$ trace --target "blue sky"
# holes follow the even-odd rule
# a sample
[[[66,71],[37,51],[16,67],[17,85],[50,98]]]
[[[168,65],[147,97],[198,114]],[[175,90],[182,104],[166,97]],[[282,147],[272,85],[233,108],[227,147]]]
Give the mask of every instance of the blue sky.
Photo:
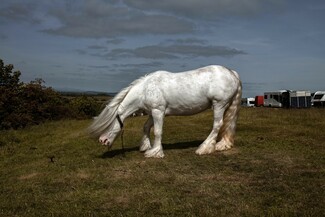
[[[263,92],[281,89],[306,90],[316,91],[325,89],[325,1],[321,0],[304,1],[300,0],[187,0],[180,1],[170,0],[149,1],[143,0],[61,0],[46,1],[40,0],[2,0],[0,7],[0,57],[7,64],[14,64],[15,69],[22,72],[22,80],[26,82],[38,78],[45,80],[46,85],[57,89],[116,92],[138,77],[157,70],[166,70],[175,72],[184,71],[212,64],[224,65],[237,71],[240,75],[244,85],[244,96],[248,97],[263,94]]]

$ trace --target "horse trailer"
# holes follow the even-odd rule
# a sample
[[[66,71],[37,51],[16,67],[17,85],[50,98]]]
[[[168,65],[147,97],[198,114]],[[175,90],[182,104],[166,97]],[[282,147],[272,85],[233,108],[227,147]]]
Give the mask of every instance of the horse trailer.
[[[312,98],[311,101],[312,106],[317,107],[325,107],[325,91],[319,91],[315,92],[315,93]]]
[[[293,108],[307,108],[311,107],[311,92],[309,91],[291,91],[289,95],[290,95],[290,107]]]
[[[264,95],[264,106],[268,107],[272,107],[297,108],[307,108],[311,107],[311,95],[310,91],[299,91],[279,90],[281,91],[269,92],[265,92]]]

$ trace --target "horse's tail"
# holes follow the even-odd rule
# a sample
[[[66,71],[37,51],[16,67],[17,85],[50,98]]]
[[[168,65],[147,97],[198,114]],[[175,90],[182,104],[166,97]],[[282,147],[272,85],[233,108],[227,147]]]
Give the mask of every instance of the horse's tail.
[[[238,84],[237,90],[234,95],[231,102],[230,102],[229,106],[226,110],[223,117],[223,124],[219,131],[217,141],[223,143],[224,149],[229,149],[234,143],[234,139],[236,127],[237,120],[241,104],[242,89],[242,85],[238,75],[237,73],[233,71],[235,76],[237,77],[239,83]]]

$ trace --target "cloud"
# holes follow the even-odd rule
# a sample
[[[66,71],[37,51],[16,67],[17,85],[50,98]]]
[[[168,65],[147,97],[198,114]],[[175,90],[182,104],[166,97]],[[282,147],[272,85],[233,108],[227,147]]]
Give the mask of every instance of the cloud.
[[[141,47],[133,49],[114,49],[110,52],[104,55],[103,56],[109,59],[115,59],[125,57],[133,57],[149,59],[167,59],[184,58],[191,57],[189,58],[198,57],[211,57],[215,56],[228,57],[232,57],[236,55],[246,54],[246,52],[241,50],[224,46],[216,46],[200,45],[192,44],[194,45],[186,44],[176,44],[172,45],[154,45]]]
[[[217,19],[227,15],[236,16],[250,16],[255,15],[261,12],[267,8],[271,9],[277,8],[283,4],[283,0],[267,0],[263,1],[259,0],[240,0],[242,1],[234,0],[199,0],[194,0],[179,1],[171,0],[149,1],[145,0],[123,0],[128,6],[136,8],[140,10],[155,11],[182,16],[192,19]]]
[[[156,70],[158,68],[163,66],[164,65],[162,62],[156,61],[152,61],[154,62],[134,63],[116,63],[109,65],[80,65],[80,71],[86,71],[93,70],[95,75],[96,74],[102,76],[111,76],[126,75],[131,75],[135,78],[149,72],[148,70],[152,69]]]
[[[157,61],[153,61],[153,62],[144,63],[130,64],[113,64],[114,67],[121,68],[119,67],[128,68],[146,68],[151,67],[155,68],[160,67],[164,65],[162,62]]]
[[[0,9],[0,17],[2,17],[6,19],[11,21],[26,22],[34,24],[37,24],[41,22],[39,18],[34,17],[33,10],[36,6],[35,4],[31,3],[19,4],[21,3],[14,3],[1,8]]]
[[[175,16],[163,14],[149,14],[142,11],[130,8],[124,5],[98,0],[87,0],[70,10],[68,7],[58,7],[50,11],[50,15],[60,21],[61,25],[60,27],[44,29],[43,31],[50,34],[74,37],[97,38],[113,38],[121,36],[139,35],[148,34],[173,34],[190,33],[194,31],[194,27],[193,23]],[[117,41],[110,41],[116,43]]]
[[[11,3],[6,3],[0,10],[0,16],[12,21],[29,22],[29,23],[38,24],[42,23],[42,32],[54,35],[58,35],[79,38],[111,38],[107,42],[113,44],[118,44],[122,42],[120,37],[151,34],[152,35],[166,35],[189,34],[197,32],[200,26],[198,21],[208,21],[212,20],[216,22],[226,16],[252,16],[265,11],[265,8],[276,8],[280,5],[281,0],[243,0],[239,1],[235,0],[188,0],[184,1],[166,0],[155,1],[137,0],[91,0],[69,1],[57,0],[52,2],[37,0],[31,0],[27,3],[22,0],[16,0]]]
[[[107,42],[107,44],[114,44],[115,45],[120,44],[124,42],[124,39],[118,38],[111,38],[113,39],[109,39],[105,42]]]
[[[180,39],[169,39],[162,43],[164,44],[164,43],[168,44],[172,43],[170,44],[200,44],[202,45],[207,43],[207,41],[195,38],[184,38]]]
[[[134,48],[118,48],[109,50],[107,46],[103,45],[91,45],[86,48],[88,49],[77,49],[75,50],[78,54],[83,55],[89,55],[111,60],[119,60],[125,58],[139,58],[157,60],[159,59],[163,60],[167,60],[183,58],[211,57],[234,57],[232,56],[247,54],[245,51],[238,49],[225,46],[221,46],[209,45],[208,41],[191,37],[193,38],[187,38],[169,39],[161,42],[156,45],[150,45]]]
[[[107,48],[105,46],[97,45],[92,45],[87,47],[89,48],[87,49],[98,50],[104,50]]]
[[[152,61],[154,62],[149,62],[130,64],[113,64],[113,68],[116,72],[113,74],[111,74],[111,78],[114,78],[119,79],[123,78],[124,84],[126,85],[132,81],[133,80],[152,72],[162,68],[165,65],[161,62],[157,61]]]
[[[100,69],[109,69],[112,67],[108,65],[90,65],[86,67],[89,67],[87,68]]]
[[[118,20],[108,19],[98,19],[89,17],[88,20],[86,17],[82,18],[78,16],[70,16],[64,19],[60,19],[63,24],[62,27],[43,30],[43,32],[56,35],[61,35],[73,37],[98,38],[136,35],[151,34],[174,34],[189,33],[193,31],[193,26],[189,23],[185,21],[169,16],[155,15],[151,16],[140,15],[127,19],[122,19]]]

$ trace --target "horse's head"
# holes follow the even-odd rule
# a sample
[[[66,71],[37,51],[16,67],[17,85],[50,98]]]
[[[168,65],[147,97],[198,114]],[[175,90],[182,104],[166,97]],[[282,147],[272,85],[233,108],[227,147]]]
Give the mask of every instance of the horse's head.
[[[104,133],[100,136],[99,141],[102,145],[106,145],[110,147],[111,147],[117,135],[123,130],[123,126],[124,126],[122,121],[119,115],[117,115],[115,120],[113,121],[111,126],[108,131]]]

